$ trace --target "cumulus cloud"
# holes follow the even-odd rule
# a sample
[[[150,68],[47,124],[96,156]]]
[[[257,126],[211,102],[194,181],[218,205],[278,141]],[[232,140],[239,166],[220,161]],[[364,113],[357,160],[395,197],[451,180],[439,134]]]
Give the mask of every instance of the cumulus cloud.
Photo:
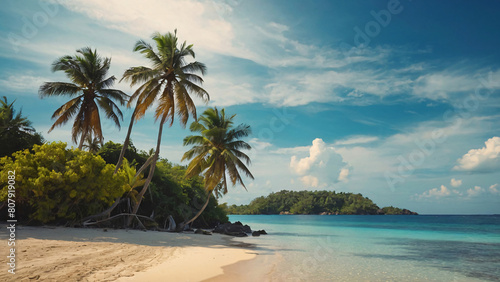
[[[441,185],[439,189],[437,188],[430,189],[430,190],[423,193],[423,196],[426,197],[436,197],[449,196],[451,193],[449,189],[446,186],[442,185]]]
[[[498,186],[498,182],[497,184],[491,185],[489,188],[490,193],[495,194],[496,194],[500,193],[500,192],[497,188]]]
[[[457,160],[457,165],[452,169],[462,171],[483,172],[487,172],[498,171],[500,168],[500,137],[492,137],[485,142],[485,147],[478,149],[472,149],[466,154]]]
[[[349,172],[350,172],[348,168],[342,168],[339,175],[338,180],[340,181],[347,182],[348,180]]]
[[[456,187],[458,187],[462,185],[462,180],[457,180],[454,178],[452,178],[450,182],[451,186]]]
[[[311,175],[307,175],[300,178],[301,182],[306,186],[311,187],[317,187],[319,186],[319,182],[318,178]]]
[[[349,174],[349,170],[346,166],[347,164],[343,161],[342,156],[335,152],[334,148],[329,146],[328,147],[322,139],[318,138],[312,141],[312,145],[309,149],[309,155],[301,158],[295,155],[291,157],[290,166],[291,169],[295,174],[300,176],[300,179],[303,184],[309,187],[325,187],[333,183],[340,181],[347,181],[347,177]]]
[[[318,139],[313,140],[312,145],[309,150],[309,156],[301,159],[297,161],[297,156],[292,156],[290,166],[298,175],[303,174],[307,172],[311,169],[313,165],[320,167],[325,165],[324,159],[325,155],[323,153],[327,151],[326,145],[322,139],[316,138]]]
[[[450,189],[445,186],[446,185],[442,185],[438,188],[434,188],[424,192],[424,193],[420,194],[416,194],[414,198],[419,199],[425,199],[436,198],[436,199],[453,196],[453,195],[457,196],[461,196],[463,194],[459,191],[454,189]]]
[[[484,188],[483,190],[480,186],[474,186],[476,187],[467,190],[467,195],[473,197],[471,196],[476,196],[483,192],[484,192]]]

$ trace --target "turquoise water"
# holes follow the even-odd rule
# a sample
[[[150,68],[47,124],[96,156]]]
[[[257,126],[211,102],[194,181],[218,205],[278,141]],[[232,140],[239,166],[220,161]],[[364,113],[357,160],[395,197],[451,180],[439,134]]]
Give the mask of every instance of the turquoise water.
[[[308,215],[231,215],[230,220],[250,225],[254,230],[265,229],[270,235],[241,240],[257,244],[262,250],[273,249],[279,259],[275,259],[276,267],[271,278],[275,281],[500,281],[500,216],[433,216],[429,215],[411,216],[330,216]]]

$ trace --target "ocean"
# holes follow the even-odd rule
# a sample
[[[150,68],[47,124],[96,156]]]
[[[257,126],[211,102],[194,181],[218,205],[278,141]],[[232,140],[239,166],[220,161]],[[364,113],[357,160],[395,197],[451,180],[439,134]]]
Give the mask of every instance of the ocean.
[[[270,277],[273,281],[500,281],[500,215],[422,215],[414,216],[392,215],[377,216],[347,215],[330,216],[310,215],[230,215],[230,222],[240,221],[255,230],[265,229],[270,235],[237,239],[244,242],[256,244],[262,255],[273,253],[277,255],[275,270]]]

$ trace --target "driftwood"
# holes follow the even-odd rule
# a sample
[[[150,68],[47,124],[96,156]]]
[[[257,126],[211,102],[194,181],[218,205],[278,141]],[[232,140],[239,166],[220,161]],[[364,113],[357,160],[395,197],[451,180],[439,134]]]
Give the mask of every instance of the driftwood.
[[[83,226],[85,227],[91,225],[93,225],[108,221],[121,216],[132,216],[136,218],[140,225],[143,229],[147,229],[139,218],[143,218],[154,222],[157,223],[154,220],[148,217],[134,214],[126,213],[122,213],[105,219],[93,222],[90,222],[90,219],[83,222]]]
[[[104,211],[98,214],[89,216],[81,220],[81,222],[86,222],[92,219],[101,218],[109,218],[111,213],[118,205],[127,200],[126,198],[122,198],[120,197],[116,199],[112,206],[107,209]]]

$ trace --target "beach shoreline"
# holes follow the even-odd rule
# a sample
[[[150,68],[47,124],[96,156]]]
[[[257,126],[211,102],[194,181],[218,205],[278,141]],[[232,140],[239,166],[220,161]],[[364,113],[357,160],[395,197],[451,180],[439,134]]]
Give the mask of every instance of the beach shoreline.
[[[234,241],[231,237],[219,234],[203,235],[188,233],[170,233],[166,232],[114,229],[18,226],[16,232],[16,269],[15,274],[8,273],[8,266],[4,262],[0,276],[1,281],[135,281],[232,281],[236,280],[241,281],[266,281],[266,275],[272,272],[272,250],[259,248],[257,244]],[[0,255],[6,261],[9,250],[6,242],[1,249]],[[2,232],[0,239],[7,242],[7,234]]]

